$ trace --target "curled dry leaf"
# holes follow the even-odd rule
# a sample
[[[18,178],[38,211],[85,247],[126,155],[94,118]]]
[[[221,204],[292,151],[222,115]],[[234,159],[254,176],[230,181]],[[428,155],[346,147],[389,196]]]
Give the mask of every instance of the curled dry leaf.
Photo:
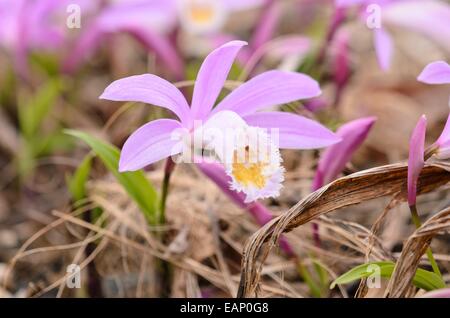
[[[254,295],[257,290],[262,264],[283,232],[287,232],[316,218],[320,215],[334,211],[340,208],[360,203],[369,200],[385,196],[402,194],[397,197],[401,200],[405,200],[407,171],[407,165],[402,163],[383,166],[361,171],[339,179],[323,187],[312,193],[299,202],[285,213],[271,221],[254,234],[249,240],[243,252],[241,279],[239,288],[238,297],[246,297]],[[450,172],[433,164],[427,164],[421,172],[418,185],[418,194],[428,193],[450,181]]]

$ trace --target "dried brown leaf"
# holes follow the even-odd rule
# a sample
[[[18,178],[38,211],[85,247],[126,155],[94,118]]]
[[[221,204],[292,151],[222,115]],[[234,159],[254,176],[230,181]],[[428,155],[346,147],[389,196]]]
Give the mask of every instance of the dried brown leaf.
[[[407,165],[403,163],[378,167],[362,171],[339,179],[317,190],[299,202],[288,211],[267,224],[253,235],[248,242],[243,253],[241,280],[239,289],[238,297],[247,297],[255,294],[257,288],[262,265],[258,261],[260,254],[262,262],[266,259],[271,249],[276,243],[282,233],[289,231],[312,220],[322,214],[328,213],[344,207],[380,197],[402,193],[398,198],[404,201],[407,175]],[[450,181],[450,173],[438,167],[428,164],[424,168],[419,178],[418,189],[419,194],[428,193]],[[265,242],[268,243],[263,250]]]

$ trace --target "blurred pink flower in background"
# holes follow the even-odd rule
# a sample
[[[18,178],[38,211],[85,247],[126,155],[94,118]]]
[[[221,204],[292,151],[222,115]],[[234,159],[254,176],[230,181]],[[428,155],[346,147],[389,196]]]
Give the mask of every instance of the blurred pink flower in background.
[[[429,84],[450,84],[450,65],[443,61],[436,61],[427,65],[418,77],[418,81]],[[446,159],[450,158],[450,114],[443,130],[440,136],[436,141],[431,147],[433,152],[438,158],[442,159]],[[449,105],[450,107],[450,100]]]
[[[73,50],[64,63],[64,70],[67,72],[72,72],[78,68],[82,62],[92,55],[109,36],[120,33],[124,33],[129,34],[136,39],[149,51],[155,52],[157,56],[172,73],[178,78],[182,78],[183,70],[183,62],[176,50],[175,45],[168,36],[174,29],[177,23],[177,8],[174,1],[142,0],[131,0],[123,1],[104,7],[101,11],[84,29]]]
[[[237,1],[233,0],[122,0],[105,7],[84,32],[73,52],[65,62],[64,69],[69,72],[73,71],[88,57],[95,52],[106,37],[119,33],[125,33],[129,34],[139,41],[149,52],[154,52],[159,60],[163,62],[165,66],[180,81],[184,76],[184,63],[182,59],[180,50],[177,46],[175,32],[178,30],[203,36],[219,35],[228,17],[235,12],[255,8],[263,4],[266,0]]]
[[[70,5],[78,5],[81,10],[84,14],[94,11],[97,7],[98,2],[86,0],[62,0],[58,1],[50,0],[0,0],[0,45],[4,47],[10,53],[14,60],[17,71],[23,76],[26,76],[28,72],[28,54],[35,51],[52,52],[59,50],[66,44],[69,38],[69,29],[66,23],[66,19],[68,15],[67,8]]]
[[[379,13],[380,23],[378,27],[375,23],[373,27],[374,37],[374,43],[379,65],[384,70],[388,70],[391,64],[394,48],[394,44],[391,36],[388,30],[389,27],[398,27],[403,28],[409,31],[424,35],[439,44],[450,52],[450,44],[448,40],[450,37],[450,5],[444,1],[432,0],[336,0],[335,4],[338,8],[347,7],[358,6],[361,20],[367,21],[373,18],[376,19]]]

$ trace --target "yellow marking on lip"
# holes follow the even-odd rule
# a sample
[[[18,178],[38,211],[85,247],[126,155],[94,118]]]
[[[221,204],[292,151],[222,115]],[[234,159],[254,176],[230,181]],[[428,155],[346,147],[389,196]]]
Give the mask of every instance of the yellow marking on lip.
[[[240,163],[233,163],[232,168],[232,173],[238,183],[242,184],[246,186],[251,184],[260,189],[264,188],[266,184],[266,178],[262,174],[263,164],[259,163],[251,164],[248,165]]]
[[[263,170],[266,165],[267,164],[259,162],[255,163],[249,163],[249,158],[248,149],[246,149],[245,158],[244,162],[242,163],[238,161],[238,157],[235,151],[233,158],[232,170],[232,174],[237,182],[246,186],[251,184],[260,189],[264,188],[266,184],[266,178],[263,174]]]

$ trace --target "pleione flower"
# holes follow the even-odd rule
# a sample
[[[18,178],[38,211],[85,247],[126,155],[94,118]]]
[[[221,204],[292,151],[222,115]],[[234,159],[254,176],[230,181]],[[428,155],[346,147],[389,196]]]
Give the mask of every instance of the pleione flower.
[[[409,157],[408,162],[408,170],[407,185],[408,197],[407,197],[409,206],[414,206],[416,202],[417,184],[420,173],[424,165],[424,148],[426,129],[427,121],[425,115],[422,115],[413,131],[410,141]]]
[[[443,61],[436,61],[427,65],[418,77],[418,81],[429,84],[450,84],[450,65]],[[450,114],[443,130],[441,134],[434,144],[430,148],[430,152],[435,155],[439,159],[450,159]],[[449,105],[450,107],[450,100]]]
[[[242,84],[214,106],[238,52],[247,43],[242,41],[231,41],[212,51],[205,59],[198,73],[190,106],[181,92],[173,85],[160,77],[149,74],[134,76],[118,80],[107,87],[100,98],[116,101],[136,101],[163,107],[173,112],[179,119],[158,119],[145,124],[130,136],[123,146],[119,164],[119,171],[130,171],[137,170],[160,160],[184,152],[186,138],[174,138],[175,132],[183,131],[201,148],[207,147],[212,150],[216,159],[221,163],[231,179],[230,189],[245,193],[247,201],[277,195],[281,187],[283,170],[278,148],[299,149],[322,148],[339,142],[340,138],[319,123],[301,116],[283,112],[259,112],[266,108],[302,99],[315,97],[321,93],[318,83],[307,75],[292,72],[270,71],[261,74]],[[263,143],[262,151],[253,152],[254,146]],[[267,132],[275,130],[277,139]],[[196,142],[200,135],[200,143]]]

